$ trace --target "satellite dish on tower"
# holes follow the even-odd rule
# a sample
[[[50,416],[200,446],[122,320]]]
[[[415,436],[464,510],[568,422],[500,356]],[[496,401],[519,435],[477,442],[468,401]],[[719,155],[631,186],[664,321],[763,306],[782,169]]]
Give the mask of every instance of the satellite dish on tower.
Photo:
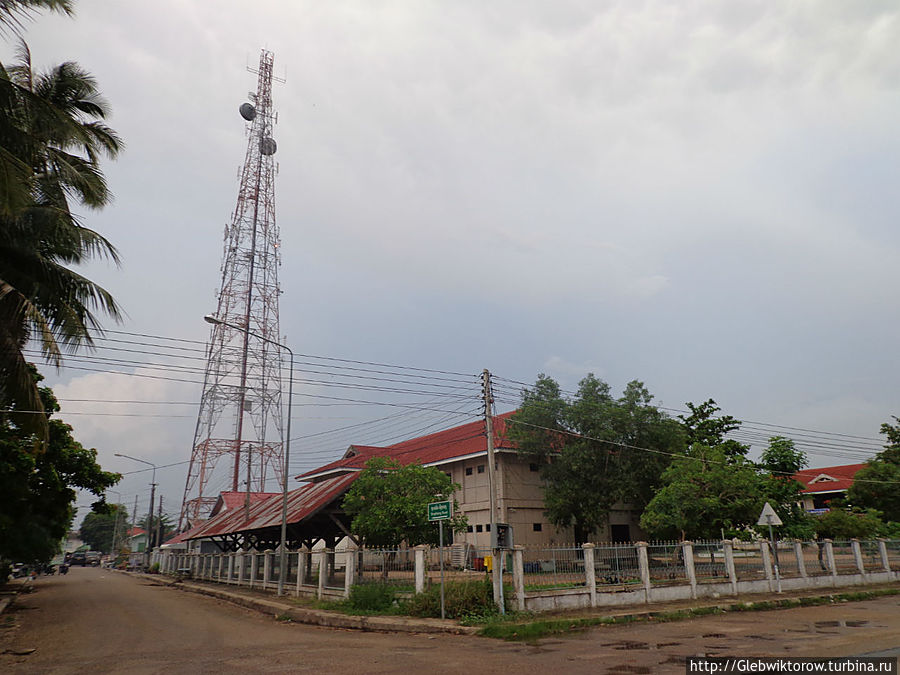
[[[244,102],[239,108],[240,115],[247,121],[251,121],[255,118],[256,114],[256,110],[254,106],[248,102]]]
[[[266,156],[270,155],[274,155],[277,149],[277,145],[274,139],[270,137],[266,137],[261,139],[260,144],[260,150],[261,154]]]

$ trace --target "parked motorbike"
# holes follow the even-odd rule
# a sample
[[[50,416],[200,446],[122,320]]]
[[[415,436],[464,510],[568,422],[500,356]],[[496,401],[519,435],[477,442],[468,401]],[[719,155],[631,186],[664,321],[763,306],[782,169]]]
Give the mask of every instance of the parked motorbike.
[[[67,574],[69,567],[69,565],[65,563],[61,563],[58,567],[59,574],[63,575]]]

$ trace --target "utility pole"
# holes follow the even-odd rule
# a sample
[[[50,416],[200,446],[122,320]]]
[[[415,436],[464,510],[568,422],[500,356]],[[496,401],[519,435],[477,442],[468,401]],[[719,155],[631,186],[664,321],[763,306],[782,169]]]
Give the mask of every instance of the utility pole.
[[[153,509],[155,501],[155,492],[156,484],[154,481],[151,485],[150,504],[148,513],[148,517],[146,525],[147,534],[146,561],[146,567],[149,568],[150,564],[152,533]]]
[[[161,494],[159,498],[159,504],[157,521],[156,526],[156,541],[158,546],[161,546],[162,542],[162,530],[161,521],[163,513],[163,495]]]
[[[131,540],[134,536],[136,527],[136,516],[138,505],[138,494],[135,495],[134,507],[132,512],[132,516],[131,537],[129,537],[129,559],[125,566],[128,567],[130,563],[131,559]]]
[[[491,387],[491,373],[485,368],[482,374],[485,427],[487,446],[491,541],[495,541],[497,518],[497,484],[495,470],[494,437],[493,428],[493,399]],[[502,553],[499,548],[492,547],[492,571],[493,593],[494,600],[501,614],[505,614],[502,580]]]

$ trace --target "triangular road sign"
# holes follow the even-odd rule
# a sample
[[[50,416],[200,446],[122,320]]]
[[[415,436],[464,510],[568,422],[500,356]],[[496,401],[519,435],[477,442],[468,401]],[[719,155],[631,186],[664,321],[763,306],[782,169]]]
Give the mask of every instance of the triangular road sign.
[[[764,506],[757,524],[760,525],[765,525],[780,526],[784,524],[768,501]]]

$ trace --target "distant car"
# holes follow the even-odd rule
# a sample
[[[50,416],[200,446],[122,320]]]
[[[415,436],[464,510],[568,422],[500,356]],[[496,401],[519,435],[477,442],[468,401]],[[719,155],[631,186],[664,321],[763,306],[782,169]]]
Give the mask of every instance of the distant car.
[[[85,560],[87,565],[94,566],[99,566],[101,561],[101,553],[96,551],[87,551],[85,555]]]
[[[87,563],[88,565],[86,552],[80,551],[71,554],[69,561],[69,566],[85,566]]]

